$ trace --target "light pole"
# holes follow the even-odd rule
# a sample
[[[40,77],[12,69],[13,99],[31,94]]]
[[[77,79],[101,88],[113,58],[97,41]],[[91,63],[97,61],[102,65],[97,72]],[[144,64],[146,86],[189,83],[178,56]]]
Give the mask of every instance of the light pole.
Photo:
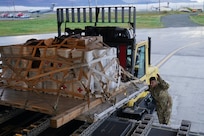
[[[89,8],[90,6],[90,0],[88,0]]]
[[[203,13],[204,11],[204,0],[203,1]]]
[[[160,11],[160,0],[159,1],[159,13]]]
[[[98,4],[97,0],[95,0],[96,8]]]

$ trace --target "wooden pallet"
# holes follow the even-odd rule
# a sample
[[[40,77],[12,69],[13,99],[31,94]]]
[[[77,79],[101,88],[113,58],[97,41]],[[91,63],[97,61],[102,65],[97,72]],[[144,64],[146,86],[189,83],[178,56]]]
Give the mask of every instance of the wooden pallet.
[[[78,117],[85,113],[86,117],[82,118],[88,121],[89,117],[93,117],[96,112],[98,115],[99,110],[103,110],[101,112],[110,107],[104,107],[107,106],[111,106],[120,101],[124,99],[131,98],[135,96],[138,94],[146,89],[146,85],[145,85],[138,80],[135,80],[133,84],[130,81],[122,85],[116,93],[112,94],[111,99],[109,98],[92,98],[87,101],[70,97],[58,96],[49,94],[32,92],[30,91],[18,91],[13,89],[1,87],[0,90],[1,97],[0,98],[0,105],[6,105],[4,106],[14,107],[27,110],[43,113],[51,115],[51,127],[56,128],[57,128]],[[93,108],[100,108],[97,111]],[[131,96],[131,95],[136,92],[137,93],[133,96]],[[92,121],[97,121],[93,119]]]
[[[14,107],[27,110],[43,113],[53,116],[51,120],[51,127],[57,128],[70,121],[84,112],[85,112],[94,107],[102,102],[101,99],[90,99],[89,103],[86,101],[79,99],[68,97],[59,96],[51,95],[40,93],[38,94],[34,92],[24,91],[17,91],[12,89],[4,88],[6,89],[1,88],[0,90],[0,94],[2,94],[0,101],[0,105],[6,105],[4,106]]]

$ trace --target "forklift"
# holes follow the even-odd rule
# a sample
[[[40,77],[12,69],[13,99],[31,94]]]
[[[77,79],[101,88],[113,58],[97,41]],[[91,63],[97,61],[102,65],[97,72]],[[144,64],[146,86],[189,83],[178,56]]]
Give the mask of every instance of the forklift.
[[[150,36],[146,41],[144,41],[137,43],[136,40],[136,7],[129,6],[125,7],[91,7],[69,8],[58,8],[57,10],[58,38],[60,39],[66,37],[92,36],[102,36],[104,44],[105,44],[111,47],[117,48],[117,56],[121,66],[132,75],[140,80],[149,84],[149,80],[151,76],[156,76],[158,72],[158,68],[154,66],[151,66],[151,40]],[[119,120],[115,119],[115,117],[119,117],[129,119],[133,119],[138,121],[142,119],[146,114],[152,114],[155,109],[155,104],[153,99],[149,91],[142,91],[137,97],[132,99],[126,104],[116,110],[110,117],[109,121],[117,124],[118,121],[118,126],[122,125]],[[79,24],[80,28],[72,28],[71,24],[74,26],[78,26],[75,24]],[[127,78],[123,78],[123,80],[131,80],[131,76]],[[124,27],[125,22],[128,27]],[[64,29],[64,34],[62,34],[62,29]]]

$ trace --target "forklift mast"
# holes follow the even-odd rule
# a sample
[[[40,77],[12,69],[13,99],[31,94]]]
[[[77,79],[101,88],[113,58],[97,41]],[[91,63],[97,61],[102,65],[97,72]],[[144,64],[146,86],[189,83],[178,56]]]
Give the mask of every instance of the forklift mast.
[[[73,35],[78,35],[76,34],[87,36],[99,36],[99,35],[103,37],[103,42],[107,44],[112,47],[116,47],[117,48],[118,56],[121,66],[126,69],[133,74],[134,74],[135,59],[136,39],[136,7],[131,6],[115,7],[111,7],[113,6],[109,7],[91,7],[69,8],[57,8],[57,13],[58,37],[62,36],[62,28],[64,28],[64,35],[70,36]],[[73,28],[75,29],[70,28],[70,23],[77,23],[86,24],[84,28],[85,29],[79,28]],[[125,25],[123,24],[127,23],[129,28],[121,27],[117,27],[122,24]]]

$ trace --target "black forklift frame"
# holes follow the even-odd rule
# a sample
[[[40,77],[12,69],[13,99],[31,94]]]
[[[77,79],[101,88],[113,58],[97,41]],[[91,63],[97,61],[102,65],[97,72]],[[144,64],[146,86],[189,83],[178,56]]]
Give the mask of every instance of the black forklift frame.
[[[94,23],[94,26],[97,26],[97,23],[129,23],[133,30],[133,33],[135,37],[136,25],[136,7],[132,6],[112,7],[113,6],[109,7],[80,7],[72,8],[74,7],[68,8],[58,8],[56,13],[57,15],[58,37],[59,36],[61,36],[61,27],[64,22],[65,24],[65,30],[66,28],[66,24],[69,23]],[[102,14],[99,16],[100,12]]]
[[[67,26],[68,23],[94,23],[94,26],[97,26],[98,23],[128,23],[130,28],[131,28],[133,33],[133,37],[132,42],[133,40],[132,51],[132,59],[130,60],[134,60],[136,47],[136,7],[132,6],[124,6],[118,7],[114,6],[111,6],[107,7],[79,7],[73,8],[75,7],[67,8],[58,8],[56,13],[57,15],[58,36],[59,38],[62,34],[62,24],[65,24],[65,33],[67,29],[70,29]],[[131,65],[132,65],[130,72],[134,75],[134,71],[135,61],[131,61]]]

